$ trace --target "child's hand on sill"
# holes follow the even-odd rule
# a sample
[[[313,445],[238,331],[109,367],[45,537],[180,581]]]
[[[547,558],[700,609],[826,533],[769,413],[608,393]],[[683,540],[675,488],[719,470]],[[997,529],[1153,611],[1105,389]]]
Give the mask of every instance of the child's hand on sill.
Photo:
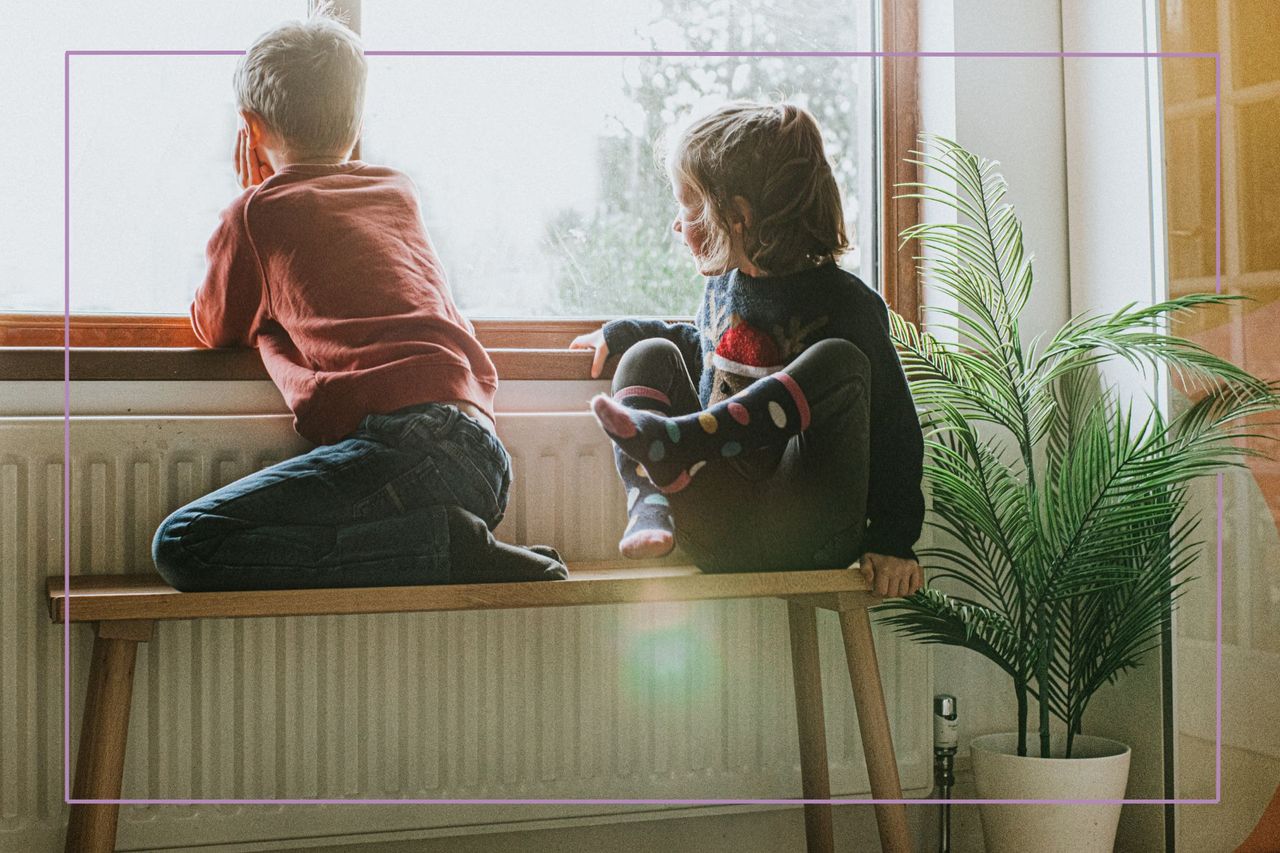
[[[591,378],[599,378],[609,355],[608,347],[603,334],[603,328],[593,332],[579,336],[570,343],[569,348],[573,350],[582,349],[595,349],[591,367]]]
[[[868,552],[863,555],[860,562],[861,571],[876,597],[906,597],[912,595],[923,586],[923,572],[919,563],[913,560]]]
[[[275,173],[265,158],[260,153],[257,147],[250,144],[248,131],[243,126],[238,129],[234,158],[238,184],[244,190],[261,183]]]

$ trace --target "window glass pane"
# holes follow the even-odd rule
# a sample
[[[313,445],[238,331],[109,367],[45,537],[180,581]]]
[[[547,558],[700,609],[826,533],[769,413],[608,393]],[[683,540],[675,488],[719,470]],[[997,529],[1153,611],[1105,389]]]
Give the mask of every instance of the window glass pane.
[[[1242,272],[1280,272],[1280,164],[1274,154],[1276,133],[1280,126],[1280,98],[1271,98],[1235,108],[1239,151],[1235,152],[1239,191],[1240,267]]]
[[[404,169],[420,186],[428,225],[464,310],[478,316],[582,315],[608,313],[690,313],[701,282],[669,225],[674,209],[665,177],[653,158],[653,139],[677,120],[733,97],[789,97],[812,108],[823,125],[845,199],[850,238],[856,248],[843,263],[870,281],[875,183],[871,59],[690,57],[372,57],[363,158]],[[204,272],[203,248],[221,210],[237,192],[230,160],[235,120],[230,78],[236,57],[76,57],[72,57],[70,213],[71,309],[83,313],[182,313]],[[365,0],[361,17],[369,50],[463,49],[610,50],[864,50],[872,48],[870,0],[837,4],[792,0],[769,3],[588,2],[485,7],[482,23],[441,4]],[[15,118],[42,127],[36,137],[60,139],[62,49],[242,50],[260,31],[306,12],[306,0],[220,3],[177,15],[161,0],[140,0],[125,17],[107,6],[78,0],[57,17],[19,11],[17,23],[42,49],[37,60],[4,58],[17,95]],[[0,227],[24,250],[0,256],[0,310],[62,310],[62,150],[30,150],[19,174],[5,176],[7,196],[32,200],[28,207],[5,209]]]
[[[362,0],[362,30],[369,50],[616,51],[674,50],[743,51],[853,51],[870,49],[869,29],[872,0],[575,0],[559,0],[553,3],[532,3],[527,0],[490,0],[474,11],[442,0]]]
[[[675,210],[665,173],[655,161],[653,142],[663,130],[690,114],[738,97],[788,97],[811,108],[822,124],[844,196],[849,236],[856,247],[843,264],[870,281],[874,197],[872,89],[872,59],[859,58],[761,57],[458,57],[372,56],[362,157],[402,169],[415,179],[423,197],[424,214],[463,310],[475,316],[692,314],[702,282],[670,225]],[[600,2],[559,4],[508,4],[499,12],[486,9],[486,26],[463,25],[441,5],[366,0],[362,15],[367,50],[674,50],[707,51],[872,49],[869,1],[834,4],[795,0],[771,3]]]
[[[1194,287],[1200,287],[1206,277],[1213,277],[1215,273],[1215,188],[1213,172],[1215,137],[1214,113],[1210,111],[1186,118],[1172,119],[1166,122],[1167,180],[1170,190],[1168,197],[1170,278],[1175,282],[1184,279],[1201,279]]]
[[[1276,49],[1276,35],[1280,30],[1280,4],[1273,0],[1233,0],[1227,6],[1231,19],[1233,42],[1231,46],[1233,88],[1239,89],[1280,80],[1280,53]]]
[[[1163,38],[1160,50],[1171,53],[1213,53],[1219,51],[1216,3],[1199,0],[1165,0]],[[1215,60],[1210,57],[1167,57],[1159,61],[1164,77],[1164,97],[1170,104],[1204,97],[1213,97],[1215,89]]]
[[[203,249],[220,211],[237,192],[230,157],[235,132],[231,72],[236,57],[140,57],[76,56],[71,58],[70,125],[71,309],[78,312],[183,312],[204,271]],[[125,5],[85,0],[54,4],[14,4],[5,11],[4,31],[18,35],[19,49],[0,52],[0,69],[6,81],[6,127],[22,128],[21,138],[58,141],[55,146],[19,146],[20,166],[6,170],[3,197],[24,202],[0,206],[0,227],[6,249],[0,253],[0,310],[63,311],[63,55],[66,50],[243,50],[263,29],[307,13],[307,0],[222,0],[214,4],[174,4],[165,0],[133,0]]]
[[[81,57],[73,58],[70,240],[71,254],[70,305],[73,312],[106,313],[169,313],[184,311],[205,270],[204,248],[222,208],[238,194],[231,157],[237,124],[230,82],[236,57],[180,57]]]

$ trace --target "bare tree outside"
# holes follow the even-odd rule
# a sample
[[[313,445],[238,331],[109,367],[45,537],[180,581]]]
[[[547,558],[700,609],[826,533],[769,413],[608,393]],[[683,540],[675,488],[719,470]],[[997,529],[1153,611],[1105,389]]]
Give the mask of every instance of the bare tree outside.
[[[631,59],[624,70],[623,93],[643,117],[638,127],[618,120],[614,132],[598,140],[599,193],[595,207],[587,212],[572,207],[560,210],[547,221],[542,245],[554,268],[550,313],[562,315],[678,315],[691,313],[700,293],[700,279],[670,227],[675,209],[671,188],[661,161],[663,136],[696,114],[730,99],[787,99],[813,111],[822,127],[836,178],[844,193],[848,233],[856,248],[850,265],[857,268],[860,206],[855,195],[862,169],[870,168],[867,152],[858,150],[860,123],[869,121],[867,92],[861,92],[857,64],[868,59],[781,56],[747,57],[729,56],[671,57],[653,56]],[[650,34],[650,49],[708,52],[807,51],[853,49],[861,30],[857,5],[795,0],[766,6],[725,0],[699,5],[673,0],[660,0],[654,30],[663,22],[680,22],[678,46]]]

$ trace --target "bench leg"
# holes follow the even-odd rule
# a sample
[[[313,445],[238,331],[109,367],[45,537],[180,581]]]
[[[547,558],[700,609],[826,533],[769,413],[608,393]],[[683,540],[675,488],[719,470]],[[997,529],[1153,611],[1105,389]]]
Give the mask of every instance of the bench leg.
[[[153,624],[149,621],[97,623],[72,795],[72,799],[120,799],[137,645],[150,638]],[[114,850],[119,806],[115,804],[71,805],[65,848],[66,853],[110,853]]]
[[[802,776],[802,790],[804,799],[830,799],[829,775],[815,608],[789,600],[788,609]],[[804,804],[804,814],[808,853],[834,853],[832,805]]]
[[[902,799],[900,779],[893,749],[889,724],[868,613],[865,607],[859,606],[840,611],[839,616],[873,799]],[[911,853],[905,805],[875,805],[875,810],[882,850],[886,853]]]

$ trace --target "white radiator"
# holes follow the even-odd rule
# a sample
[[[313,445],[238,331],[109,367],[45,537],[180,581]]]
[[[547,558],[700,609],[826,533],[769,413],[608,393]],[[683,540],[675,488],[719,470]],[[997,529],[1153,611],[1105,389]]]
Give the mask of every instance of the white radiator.
[[[784,603],[767,600],[527,611],[163,622],[139,654],[123,796],[127,798],[767,798],[800,796],[798,753]],[[42,601],[46,576],[62,573],[63,427],[61,418],[0,418],[0,851],[58,851],[64,823],[62,749],[62,627],[50,624]],[[168,511],[219,485],[304,449],[284,416],[243,417],[85,417],[73,422],[71,438],[71,571],[106,573],[149,571],[151,534]],[[612,557],[625,516],[608,446],[588,416],[523,414],[502,416],[500,431],[515,459],[516,477],[503,538],[556,544],[570,560]],[[621,807],[354,806],[338,808],[207,805],[122,808],[119,846],[125,850],[208,844],[409,833],[487,823],[632,811]],[[879,654],[904,788],[929,788],[929,676],[927,652],[877,630]],[[838,627],[831,613],[819,618],[833,790],[843,795],[868,791]],[[72,626],[72,733],[77,738],[90,650],[89,628]]]

